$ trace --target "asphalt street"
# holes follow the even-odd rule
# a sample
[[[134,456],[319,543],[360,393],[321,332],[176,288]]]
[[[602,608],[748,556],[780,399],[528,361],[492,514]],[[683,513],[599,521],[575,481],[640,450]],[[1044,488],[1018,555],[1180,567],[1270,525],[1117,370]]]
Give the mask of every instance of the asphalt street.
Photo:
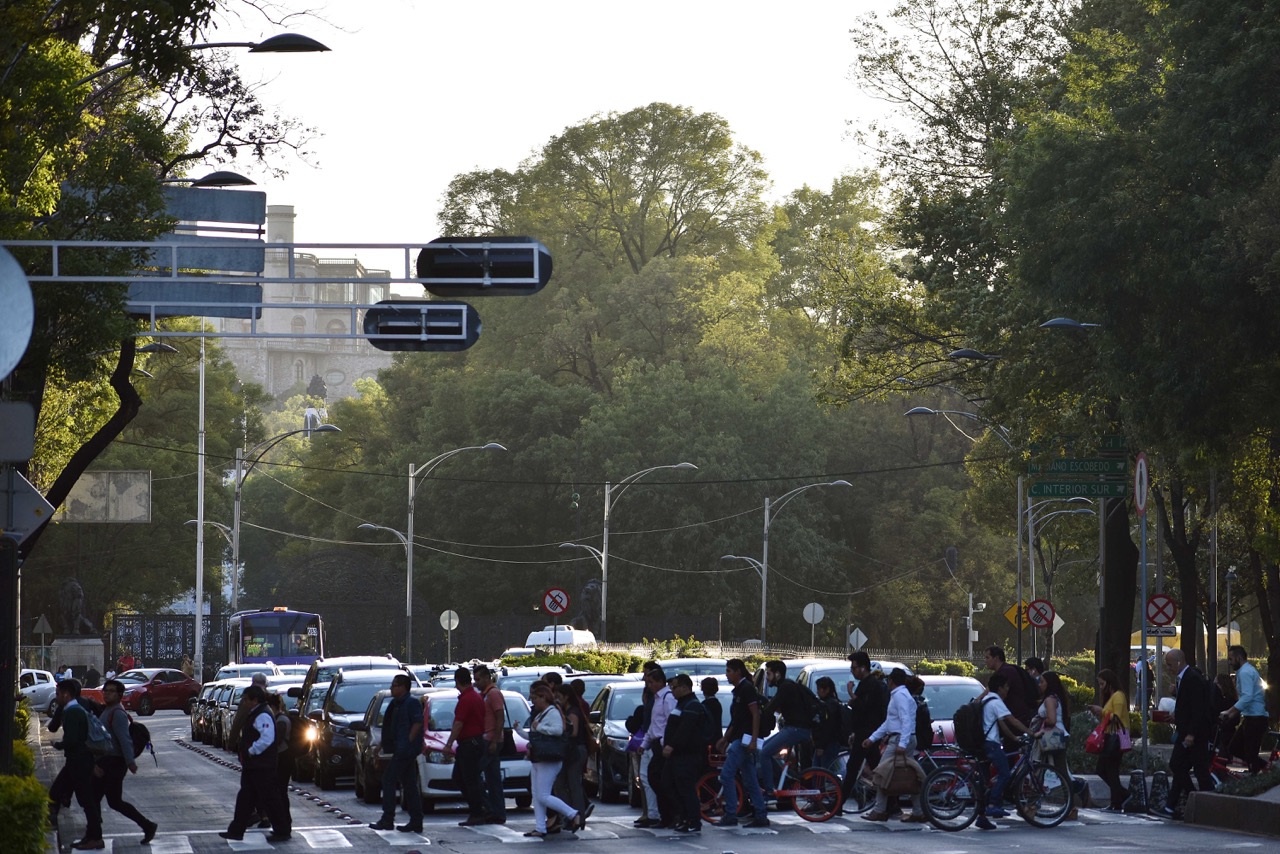
[[[972,828],[954,834],[923,825],[866,822],[856,817],[837,818],[825,823],[806,823],[793,812],[773,811],[769,830],[720,829],[705,825],[699,837],[631,827],[637,812],[623,805],[599,804],[586,828],[577,834],[561,833],[540,841],[521,835],[533,827],[532,810],[510,810],[507,826],[458,827],[466,812],[459,805],[445,804],[426,816],[424,834],[371,830],[365,825],[378,819],[381,808],[358,801],[349,785],[326,793],[306,783],[290,793],[295,837],[287,842],[267,843],[264,831],[250,831],[242,843],[218,838],[229,822],[239,781],[231,754],[189,742],[189,719],[180,712],[161,712],[145,720],[152,733],[157,762],[145,755],[139,759],[139,774],[128,776],[124,796],[161,827],[155,841],[147,848],[140,846],[141,834],[133,823],[104,807],[104,834],[108,850],[168,854],[195,854],[249,851],[373,851],[404,854],[431,849],[468,852],[500,844],[568,847],[576,854],[690,851],[736,854],[804,849],[813,852],[975,852],[1073,850],[1142,852],[1205,851],[1280,851],[1277,840],[1165,822],[1157,819],[1080,810],[1080,819],[1050,830],[1034,829],[1019,819],[1001,821],[994,832]],[[63,851],[84,831],[84,816],[75,805],[60,818]],[[53,771],[62,765],[60,756],[49,747],[52,737],[43,733],[43,749]]]

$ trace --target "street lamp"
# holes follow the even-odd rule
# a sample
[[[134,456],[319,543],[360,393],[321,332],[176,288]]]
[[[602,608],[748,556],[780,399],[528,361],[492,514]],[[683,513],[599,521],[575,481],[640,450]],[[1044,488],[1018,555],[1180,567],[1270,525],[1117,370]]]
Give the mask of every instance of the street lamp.
[[[1092,503],[1089,499],[1079,496],[1066,499],[1048,499],[1029,505],[1026,512],[1027,547],[1032,600],[1036,599],[1035,548],[1037,522],[1042,523],[1042,529],[1055,518],[1068,515],[1095,515],[1095,510],[1087,508],[1078,508],[1055,510],[1038,516],[1033,512],[1036,508],[1056,502],[1069,503]],[[1023,616],[1019,616],[1019,662],[1021,662],[1021,641]],[[1037,654],[1036,634],[1032,634],[1032,654]],[[1021,600],[1020,594],[1018,601],[1020,606]]]
[[[240,446],[236,446],[233,519],[231,530],[232,566],[231,609],[232,615],[238,611],[238,596],[240,565],[239,551],[243,484],[247,476],[271,448],[287,437],[304,433],[331,433],[342,432],[336,425],[322,424],[290,431],[277,435],[257,444],[246,452]],[[243,465],[246,459],[250,459],[248,466]]]
[[[372,531],[385,531],[393,535],[401,542],[405,549],[407,573],[406,611],[407,619],[411,613],[411,604],[412,586],[412,555],[411,540],[403,533],[395,529],[370,523],[363,523],[357,526],[357,530]],[[410,663],[408,646],[406,645],[406,651],[405,662]],[[406,637],[406,644],[408,644],[409,634],[407,630]]]
[[[1229,651],[1232,644],[1232,585],[1238,578],[1235,565],[1231,565],[1226,576],[1227,588],[1227,606],[1226,617],[1227,639],[1227,646]]]
[[[762,585],[761,602],[761,642],[763,646],[765,635],[766,603],[767,597],[766,568],[760,561],[748,556],[738,555],[723,555],[720,560],[731,561],[743,561],[749,564],[757,573],[761,580]]]
[[[454,449],[438,455],[419,467],[415,467],[413,463],[408,463],[408,499],[407,530],[405,535],[407,572],[406,593],[405,662],[411,661],[412,635],[412,602],[413,568],[414,517],[415,499],[419,475],[424,481],[439,464],[456,455],[468,450],[486,450],[507,451],[506,447],[496,442],[490,442],[481,446],[468,446]]]
[[[603,538],[600,559],[602,575],[601,600],[600,641],[605,642],[607,635],[607,580],[609,548],[609,535],[612,503],[632,484],[649,473],[663,469],[682,470],[697,470],[697,466],[688,462],[655,466],[634,473],[622,479],[615,486],[606,481],[604,492],[603,525]]]
[[[179,47],[179,50],[190,52],[202,50],[230,48],[247,48],[249,53],[286,53],[309,52],[328,52],[329,48],[316,40],[302,35],[290,33],[282,33],[259,42],[235,42],[203,43]],[[134,64],[136,60],[128,59],[105,67],[77,81],[73,86],[83,85],[120,69]]]

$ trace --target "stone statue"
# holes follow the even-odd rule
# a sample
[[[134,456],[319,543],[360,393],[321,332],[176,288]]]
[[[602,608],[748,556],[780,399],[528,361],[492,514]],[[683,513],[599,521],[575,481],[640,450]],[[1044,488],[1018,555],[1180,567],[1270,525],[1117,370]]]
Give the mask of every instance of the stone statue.
[[[598,633],[601,613],[601,581],[597,579],[591,579],[585,584],[580,592],[577,600],[579,604],[577,612],[570,621],[574,627],[590,631],[594,634]]]
[[[59,597],[62,635],[96,635],[97,631],[93,625],[84,615],[84,592],[78,581],[73,578],[67,578],[61,585]]]

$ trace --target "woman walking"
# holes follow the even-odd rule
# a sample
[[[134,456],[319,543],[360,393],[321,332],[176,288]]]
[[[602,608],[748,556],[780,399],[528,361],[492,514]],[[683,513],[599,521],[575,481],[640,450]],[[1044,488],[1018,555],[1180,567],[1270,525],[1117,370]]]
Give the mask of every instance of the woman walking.
[[[1097,682],[1100,696],[1104,702],[1102,706],[1090,705],[1089,710],[1100,719],[1110,715],[1113,729],[1129,729],[1129,717],[1127,697],[1119,689],[1119,682],[1114,672],[1107,668],[1098,673]],[[1127,797],[1127,793],[1121,782],[1120,771],[1124,753],[1118,752],[1112,755],[1098,754],[1096,774],[1109,785],[1111,795],[1108,810],[1120,812]]]
[[[547,836],[547,814],[548,808],[564,816],[566,828],[571,831],[579,830],[583,824],[578,811],[552,794],[552,788],[566,755],[571,753],[566,730],[566,717],[555,702],[551,687],[547,683],[539,681],[530,686],[530,698],[534,711],[529,736],[535,829],[523,834],[527,837],[541,838]]]
[[[1039,678],[1042,699],[1036,715],[1041,722],[1040,730],[1041,736],[1040,749],[1045,760],[1056,770],[1064,785],[1074,787],[1074,783],[1069,770],[1066,751],[1069,734],[1067,727],[1070,715],[1069,700],[1067,692],[1057,672],[1049,671],[1041,674]],[[1067,818],[1071,821],[1077,817],[1077,809],[1074,805]]]

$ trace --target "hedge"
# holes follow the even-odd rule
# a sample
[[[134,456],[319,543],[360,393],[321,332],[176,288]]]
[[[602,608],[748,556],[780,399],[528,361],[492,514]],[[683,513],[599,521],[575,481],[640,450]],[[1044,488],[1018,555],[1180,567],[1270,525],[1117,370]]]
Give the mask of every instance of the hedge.
[[[0,775],[0,827],[4,828],[4,850],[12,854],[42,854],[45,850],[45,835],[48,829],[48,797],[44,786],[33,776]]]
[[[976,677],[976,668],[971,662],[962,660],[951,660],[931,661],[927,659],[921,659],[913,669],[917,675],[949,675],[971,677]]]

